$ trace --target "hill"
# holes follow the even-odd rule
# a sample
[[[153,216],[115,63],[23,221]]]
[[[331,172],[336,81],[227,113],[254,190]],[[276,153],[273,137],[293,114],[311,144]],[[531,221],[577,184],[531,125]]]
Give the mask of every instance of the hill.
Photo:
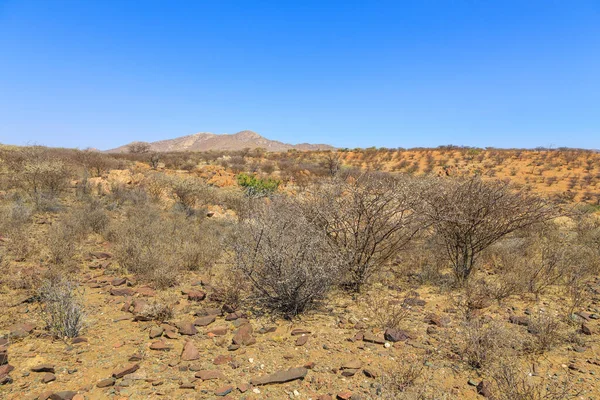
[[[157,152],[210,151],[208,150],[231,151],[241,150],[245,148],[263,148],[268,151],[275,152],[286,151],[292,149],[305,151],[312,150],[321,150],[334,149],[334,147],[324,144],[311,144],[305,143],[294,145],[267,139],[252,131],[247,130],[232,134],[218,134],[203,132],[176,138],[158,141],[149,143],[150,147],[150,151]],[[123,153],[128,151],[129,144],[107,151],[107,153]]]

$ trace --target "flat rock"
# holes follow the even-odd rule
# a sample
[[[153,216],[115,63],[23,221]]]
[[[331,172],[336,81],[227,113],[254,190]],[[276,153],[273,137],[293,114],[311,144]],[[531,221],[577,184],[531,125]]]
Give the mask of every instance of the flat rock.
[[[303,346],[308,342],[309,336],[305,335],[298,337],[295,343],[296,346]]]
[[[362,366],[362,362],[359,360],[358,360],[354,359],[356,360],[351,360],[344,363],[341,367],[341,369],[360,369]]]
[[[252,336],[253,330],[252,324],[248,324],[242,325],[236,332],[232,340],[234,345],[250,345],[256,343],[256,339]]]
[[[29,369],[33,372],[47,372],[54,373],[55,371],[54,366],[50,364],[40,364],[36,366],[35,366]]]
[[[152,339],[162,336],[163,332],[164,332],[164,328],[159,326],[155,326],[151,328],[149,332],[149,338]]]
[[[203,316],[213,316],[211,315],[217,316],[222,314],[221,309],[219,308],[206,308],[196,311],[195,315],[198,316],[202,317]]]
[[[511,315],[509,318],[509,322],[513,324],[524,326],[528,326],[529,324],[529,318],[526,316],[521,316]]]
[[[134,293],[133,289],[128,287],[112,287],[110,291],[110,294],[114,296],[132,296]]]
[[[111,378],[104,379],[98,382],[96,385],[99,388],[104,388],[114,386],[115,382],[116,382],[115,378],[111,377]]]
[[[206,294],[205,292],[193,290],[193,291],[188,292],[187,297],[188,295],[188,300],[193,301],[201,301],[205,299],[206,298]]]
[[[46,373],[42,378],[42,382],[46,384],[56,380],[56,376],[54,374],[50,373]]]
[[[291,335],[293,336],[304,335],[310,334],[311,332],[302,328],[296,328],[291,331]]]
[[[269,375],[258,377],[251,379],[251,383],[257,386],[262,385],[283,383],[299,379],[304,379],[308,371],[309,370],[303,367],[293,368],[286,371],[279,371]]]
[[[226,385],[215,390],[215,395],[221,397],[226,396],[234,390],[233,386],[227,385]]]
[[[197,330],[193,323],[194,322],[183,322],[178,324],[178,329],[180,334],[185,335],[191,336],[197,334]]]
[[[191,361],[196,360],[200,358],[200,354],[193,342],[189,341],[187,341],[184,346],[181,357],[182,361]]]
[[[212,324],[216,319],[216,315],[209,315],[198,318],[194,321],[194,325],[203,327]]]
[[[225,326],[218,326],[211,329],[207,332],[207,334],[215,336],[222,336],[226,335],[229,331],[229,328]]]
[[[363,341],[378,344],[385,344],[385,339],[374,335],[369,333],[365,333],[363,337]]]
[[[201,371],[196,372],[195,377],[200,379],[204,381],[206,380],[210,380],[225,379],[225,378],[224,374],[220,371],[216,370],[201,370]]]
[[[117,287],[117,286],[121,286],[125,284],[127,282],[126,278],[115,278],[111,281],[111,285]]]
[[[170,346],[169,346],[163,341],[159,341],[152,342],[149,348],[152,350],[162,351],[166,351],[170,350]]]
[[[118,379],[123,377],[136,371],[139,369],[139,364],[130,364],[120,368],[116,369],[112,374],[113,377]]]
[[[410,334],[407,332],[403,330],[391,328],[387,328],[384,334],[384,339],[393,342],[405,341],[411,338]]]

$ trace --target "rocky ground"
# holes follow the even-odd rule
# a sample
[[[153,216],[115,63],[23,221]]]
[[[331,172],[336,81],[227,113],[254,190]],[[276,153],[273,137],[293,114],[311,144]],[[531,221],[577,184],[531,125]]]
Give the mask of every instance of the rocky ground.
[[[385,381],[381,378],[398,364],[409,363],[421,366],[424,370],[418,384],[431,390],[432,398],[475,399],[485,395],[485,378],[465,366],[451,339],[462,332],[458,317],[448,302],[448,296],[433,289],[421,288],[402,298],[410,313],[404,324],[408,329],[382,331],[372,327],[372,317],[360,301],[353,300],[351,296],[335,296],[320,310],[292,322],[254,314],[249,310],[228,309],[211,300],[212,289],[222,283],[198,276],[185,277],[186,284],[170,290],[175,305],[175,317],[168,323],[147,322],[144,311],[158,295],[152,288],[137,284],[130,277],[118,275],[111,267],[111,254],[105,251],[91,252],[86,263],[86,272],[79,276],[87,310],[87,327],[82,337],[66,340],[54,340],[47,334],[38,313],[38,305],[18,290],[2,292],[2,310],[0,349],[0,397],[7,399],[138,399],[158,397],[173,399],[206,399],[219,398],[242,399],[362,399],[379,398]],[[581,398],[599,398],[600,350],[596,333],[599,328],[597,309],[592,307],[578,316],[582,324],[583,347],[564,344],[532,361],[532,374],[556,373],[569,375],[587,391]],[[490,318],[504,321],[514,329],[527,329],[527,303],[512,306],[494,304],[480,311]],[[550,309],[557,304],[547,301],[541,304]]]

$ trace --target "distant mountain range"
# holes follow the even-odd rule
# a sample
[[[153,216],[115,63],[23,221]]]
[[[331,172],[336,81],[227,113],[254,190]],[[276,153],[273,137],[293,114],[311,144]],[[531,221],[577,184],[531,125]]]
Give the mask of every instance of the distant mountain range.
[[[312,150],[327,150],[334,149],[334,147],[326,144],[311,144],[305,143],[294,145],[267,139],[252,131],[246,130],[233,134],[218,134],[203,132],[177,138],[152,142],[149,143],[151,152],[174,152],[195,151],[224,150],[232,151],[241,150],[245,148],[263,148],[269,151],[275,152],[286,151],[292,149],[303,151]],[[123,153],[128,152],[131,143],[105,152],[109,153]]]

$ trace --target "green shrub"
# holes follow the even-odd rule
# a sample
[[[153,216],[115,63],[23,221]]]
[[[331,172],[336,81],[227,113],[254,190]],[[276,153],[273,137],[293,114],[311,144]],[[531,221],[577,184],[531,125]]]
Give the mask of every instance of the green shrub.
[[[260,178],[255,175],[248,174],[244,173],[240,173],[237,177],[237,181],[240,186],[244,189],[247,195],[251,197],[263,197],[268,196],[277,191],[281,181],[270,178]]]

